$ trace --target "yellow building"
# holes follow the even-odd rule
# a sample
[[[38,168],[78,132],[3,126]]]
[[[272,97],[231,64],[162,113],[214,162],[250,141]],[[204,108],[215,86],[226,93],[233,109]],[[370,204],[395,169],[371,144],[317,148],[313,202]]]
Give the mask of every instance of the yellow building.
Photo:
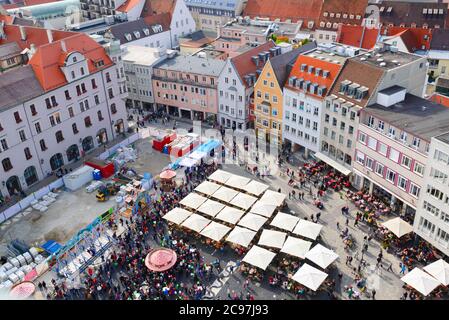
[[[316,46],[313,44],[308,44],[278,55],[271,56],[262,70],[254,87],[254,102],[255,124],[256,133],[260,139],[264,139],[268,142],[273,143],[282,144],[283,88],[291,69],[297,58],[302,53],[311,50]]]

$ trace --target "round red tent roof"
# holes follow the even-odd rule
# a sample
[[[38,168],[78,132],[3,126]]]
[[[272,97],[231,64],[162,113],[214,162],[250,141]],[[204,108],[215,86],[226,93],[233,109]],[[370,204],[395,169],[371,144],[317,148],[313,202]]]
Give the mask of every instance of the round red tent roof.
[[[172,170],[168,169],[164,171],[160,174],[160,178],[163,179],[171,179],[175,177],[176,176],[176,172]]]
[[[34,292],[36,287],[34,283],[27,281],[20,283],[11,288],[10,293],[9,291],[9,296],[14,299],[25,299],[31,296]]]
[[[150,251],[147,255],[145,259],[145,264],[149,270],[157,272],[162,272],[168,270],[173,267],[176,263],[177,259],[177,254],[173,250],[165,248],[157,248],[159,249],[154,249]]]

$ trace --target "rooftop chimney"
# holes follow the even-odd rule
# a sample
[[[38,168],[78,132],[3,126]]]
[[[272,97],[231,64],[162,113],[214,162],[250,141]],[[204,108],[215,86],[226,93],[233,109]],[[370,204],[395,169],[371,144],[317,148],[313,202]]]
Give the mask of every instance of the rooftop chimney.
[[[23,26],[19,26],[19,28],[21,36],[21,40],[24,41],[25,41],[27,37],[25,27]]]
[[[48,43],[52,43],[53,41],[53,39],[52,30],[48,29],[47,30]]]

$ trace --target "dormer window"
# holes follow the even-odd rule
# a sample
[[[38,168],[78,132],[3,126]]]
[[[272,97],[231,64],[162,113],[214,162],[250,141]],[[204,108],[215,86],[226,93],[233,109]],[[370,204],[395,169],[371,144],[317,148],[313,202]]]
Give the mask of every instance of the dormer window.
[[[134,35],[137,39],[140,38],[140,32],[138,31],[134,31],[133,33]]]
[[[150,34],[150,32],[148,28],[144,28],[143,31],[146,36],[149,36]]]
[[[320,27],[323,28],[325,27],[326,23],[323,21],[320,22]]]
[[[323,15],[325,17],[326,17],[330,14],[328,12],[324,12]]]
[[[348,18],[348,14],[344,13],[343,16],[344,19],[347,19]]]
[[[336,15],[336,18],[340,18],[341,16],[340,12],[339,14],[338,12]]]
[[[349,17],[351,18],[349,19],[354,19],[354,15],[352,14],[351,13]]]
[[[357,100],[361,100],[366,96],[368,92],[368,88],[366,87],[361,87],[356,89],[355,98]]]
[[[346,81],[342,81],[340,85],[340,89],[339,92],[345,94],[348,89],[349,86],[352,82],[348,80],[344,80]]]
[[[332,18],[336,15],[334,13],[330,13],[330,17]]]
[[[355,96],[356,90],[361,86],[358,84],[354,83],[350,85],[349,86],[347,91],[347,95],[351,97]]]
[[[301,68],[300,66],[302,72],[306,71],[305,70],[307,65],[305,64],[301,64]]]
[[[131,34],[127,33],[124,34],[126,35],[124,35],[127,41],[131,41],[132,39],[132,38]]]
[[[356,19],[359,20],[361,19],[361,15],[356,15]]]
[[[320,68],[316,68],[315,72],[315,76],[320,76],[321,69]]]
[[[325,70],[323,70],[322,76],[324,77],[322,78],[327,78],[329,75],[329,71]]]
[[[315,66],[308,66],[308,71],[309,73],[313,73],[314,67]]]
[[[333,29],[338,29],[338,23],[334,23],[333,25]]]
[[[327,22],[326,25],[327,28],[331,28],[332,24],[331,22]]]

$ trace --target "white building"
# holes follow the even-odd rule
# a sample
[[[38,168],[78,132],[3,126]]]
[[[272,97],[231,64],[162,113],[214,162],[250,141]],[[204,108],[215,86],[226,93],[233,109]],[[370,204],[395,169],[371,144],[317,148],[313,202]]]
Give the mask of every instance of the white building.
[[[429,154],[424,177],[424,183],[418,203],[414,221],[414,232],[441,251],[446,255],[449,255],[449,182],[448,178],[449,172],[448,168],[449,164],[449,132],[432,138],[430,145]]]
[[[155,101],[152,86],[153,66],[158,63],[164,60],[167,56],[165,51],[157,48],[143,48],[139,46],[127,46],[124,50],[123,58],[129,104],[137,108],[143,108],[147,110],[154,110],[153,106]]]
[[[0,160],[1,194],[5,196],[11,195],[16,191],[24,190],[63,166],[78,159],[95,148],[125,132],[127,127],[124,99],[126,95],[123,89],[120,71],[108,55],[106,49],[85,34],[59,31],[52,31],[38,28],[7,25],[0,29],[0,35],[7,35],[0,38],[0,46],[15,41],[30,57],[28,65],[14,68],[0,76]],[[27,39],[33,39],[34,45],[29,47]]]
[[[219,78],[218,83],[219,96],[218,99],[219,106],[218,115],[218,120],[219,124],[226,128],[231,128],[239,130],[246,130],[252,126],[251,122],[254,115],[254,107],[253,103],[254,97],[254,85],[270,54],[269,50],[275,47],[274,42],[270,41],[228,60]]]
[[[158,0],[171,2],[170,1],[174,2],[172,7],[171,14],[171,21],[170,26],[172,41],[172,47],[175,48],[179,46],[179,38],[184,36],[195,31],[196,29],[196,24],[193,18],[184,1],[185,0]]]

